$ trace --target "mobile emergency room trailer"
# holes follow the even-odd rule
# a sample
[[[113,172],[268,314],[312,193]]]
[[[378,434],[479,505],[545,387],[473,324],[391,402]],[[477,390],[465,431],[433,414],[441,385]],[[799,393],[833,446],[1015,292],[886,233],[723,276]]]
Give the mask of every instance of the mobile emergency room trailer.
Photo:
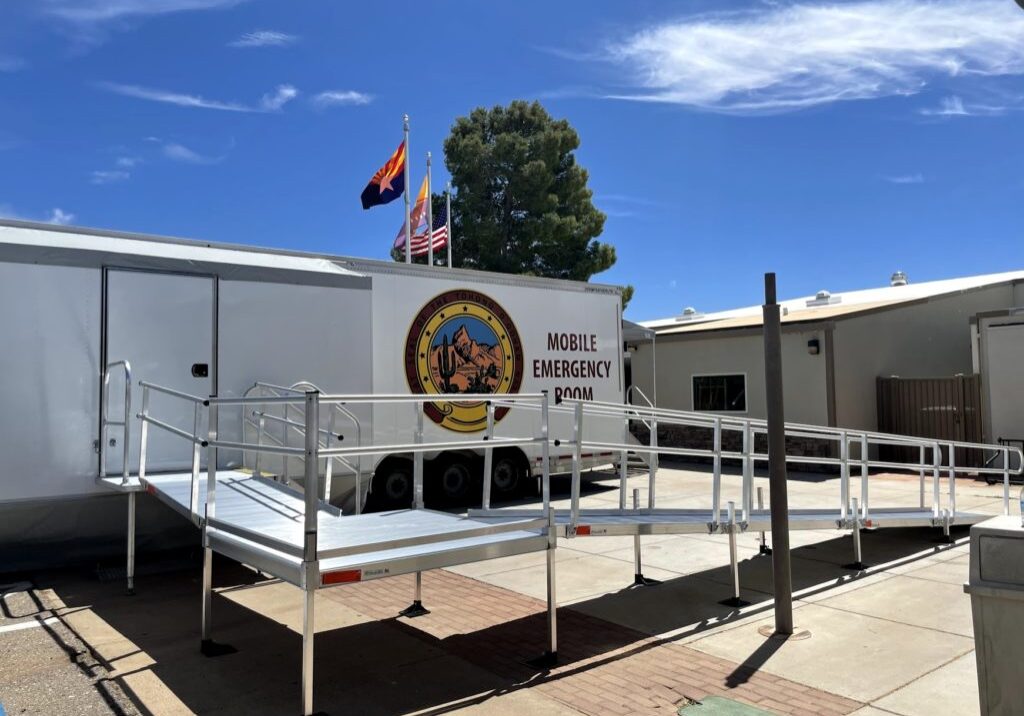
[[[274,395],[314,387],[335,394],[508,394],[547,391],[553,397],[622,402],[621,297],[617,287],[380,262],[5,220],[0,222],[0,325],[6,346],[0,354],[5,396],[0,417],[0,563],[11,568],[39,561],[42,547],[64,544],[58,553],[65,560],[123,550],[124,511],[98,478],[137,470],[140,460],[139,384],[148,383],[194,396]],[[348,513],[368,500],[377,507],[408,506],[412,496],[412,458],[407,455],[375,455],[337,465],[329,484],[332,501]],[[408,404],[340,405],[330,438],[340,445],[410,443],[418,425]],[[465,496],[484,464],[475,450],[439,451],[425,454],[425,484],[444,497]],[[420,437],[429,442],[484,433],[489,417],[483,402],[428,404]],[[301,445],[302,435],[292,436],[293,416],[250,412],[221,425],[222,440]],[[493,450],[493,494],[498,497],[540,470],[540,449],[528,444]],[[194,456],[205,467],[206,453],[193,455],[174,433],[159,429],[150,433],[145,458],[149,473],[191,469]],[[153,392],[148,408],[180,433],[196,433],[199,411],[163,392]],[[218,468],[242,468],[276,476],[290,471],[288,459],[221,449]],[[492,411],[492,433],[511,437],[536,429],[536,417],[508,407]],[[143,500],[140,539],[166,538],[177,522],[160,518],[159,509]],[[570,469],[571,449],[554,447],[550,457],[551,470]],[[592,452],[582,458],[584,467],[611,462],[610,453]],[[551,434],[570,433],[569,418],[552,416]],[[130,424],[125,447],[120,422]]]

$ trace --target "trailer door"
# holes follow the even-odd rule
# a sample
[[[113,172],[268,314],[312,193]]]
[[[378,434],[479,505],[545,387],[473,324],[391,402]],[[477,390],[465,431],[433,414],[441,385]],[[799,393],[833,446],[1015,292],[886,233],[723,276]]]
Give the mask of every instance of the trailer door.
[[[105,318],[105,361],[129,360],[132,371],[132,414],[141,410],[141,391],[137,382],[144,381],[203,398],[213,393],[216,384],[215,327],[215,277],[112,269],[106,271]],[[147,447],[147,472],[191,469],[192,445],[182,438],[150,426]],[[195,405],[179,398],[153,392],[150,397],[149,414],[175,427],[193,432]],[[122,469],[122,431],[112,427],[108,437],[106,463],[108,474],[118,474]],[[141,423],[133,417],[131,421],[129,466],[132,473],[138,471]],[[112,379],[111,399],[108,413],[113,419],[123,411],[123,400]],[[117,440],[113,447],[109,439]]]

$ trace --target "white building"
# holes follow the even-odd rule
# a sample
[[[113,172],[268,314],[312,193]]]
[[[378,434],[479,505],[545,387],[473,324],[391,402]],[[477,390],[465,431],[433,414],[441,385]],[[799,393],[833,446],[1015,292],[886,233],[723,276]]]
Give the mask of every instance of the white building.
[[[996,349],[988,330],[997,311],[1005,318],[1011,307],[1024,306],[1024,271],[910,284],[902,273],[894,274],[887,287],[843,292],[825,292],[782,302],[783,358],[786,420],[865,429],[877,429],[876,381],[878,377],[943,378],[983,371]],[[663,407],[765,417],[765,396],[761,305],[742,308],[705,314],[688,307],[682,315],[641,323],[656,332],[656,341],[633,346],[632,382]],[[997,356],[1003,371],[1014,375],[1024,400],[1024,382],[1019,378],[1024,362],[1024,318],[1020,316],[1009,348],[1000,343]],[[987,438],[1001,437],[990,431],[991,419],[985,419]],[[972,336],[985,338],[979,346],[972,340]]]

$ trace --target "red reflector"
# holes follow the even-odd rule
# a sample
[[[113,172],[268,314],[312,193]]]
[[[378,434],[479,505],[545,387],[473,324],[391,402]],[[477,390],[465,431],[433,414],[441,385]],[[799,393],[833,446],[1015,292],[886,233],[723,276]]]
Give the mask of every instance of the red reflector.
[[[154,486],[153,485],[147,484],[146,488],[146,492],[149,494],[156,494],[156,490]]]
[[[327,573],[322,576],[322,584],[352,583],[361,581],[362,574],[361,570],[344,570]]]
[[[866,525],[864,526],[869,528],[873,526],[873,521],[871,520],[866,520],[864,524]]]
[[[578,525],[576,529],[576,536],[587,536],[591,534],[591,526],[587,525]]]

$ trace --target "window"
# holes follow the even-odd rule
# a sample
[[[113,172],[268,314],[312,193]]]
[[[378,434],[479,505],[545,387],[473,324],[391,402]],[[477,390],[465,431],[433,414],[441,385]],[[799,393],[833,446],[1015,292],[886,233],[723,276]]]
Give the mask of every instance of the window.
[[[746,378],[745,374],[734,374],[732,375],[693,375],[692,380],[693,410],[698,411],[721,411],[746,412]]]

